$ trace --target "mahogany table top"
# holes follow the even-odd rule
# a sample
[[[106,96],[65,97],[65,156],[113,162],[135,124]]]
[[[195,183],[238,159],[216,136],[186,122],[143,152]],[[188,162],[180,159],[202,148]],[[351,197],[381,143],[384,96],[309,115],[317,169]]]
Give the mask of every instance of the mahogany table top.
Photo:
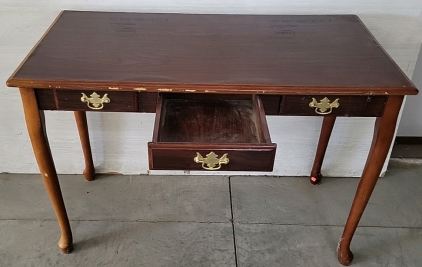
[[[329,93],[334,94],[391,94],[395,95],[416,94],[417,90],[394,62],[386,53],[356,15],[205,15],[183,14],[156,14],[68,11],[63,11],[48,31],[8,81],[8,85],[21,87],[83,89],[90,88],[155,91],[165,89],[176,92],[186,91],[231,93],[292,94]]]

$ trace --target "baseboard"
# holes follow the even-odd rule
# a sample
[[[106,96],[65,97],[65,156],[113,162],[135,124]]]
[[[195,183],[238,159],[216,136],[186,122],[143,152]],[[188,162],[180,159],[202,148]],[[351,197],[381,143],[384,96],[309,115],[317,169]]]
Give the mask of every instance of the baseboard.
[[[418,137],[404,136],[397,136],[395,139],[395,144],[414,145],[422,145],[422,137]]]

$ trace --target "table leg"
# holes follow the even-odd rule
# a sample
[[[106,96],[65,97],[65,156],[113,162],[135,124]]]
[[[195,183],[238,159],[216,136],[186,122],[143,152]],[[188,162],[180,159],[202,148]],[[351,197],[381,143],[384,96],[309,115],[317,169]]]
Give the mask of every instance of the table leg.
[[[310,178],[310,182],[315,185],[320,183],[322,178],[321,169],[321,168],[325,154],[328,144],[336,118],[336,116],[324,116],[320,135],[314,162],[312,169]]]
[[[349,265],[353,259],[353,255],[350,249],[350,244],[359,222],[370,197],[376,184],[392,142],[395,130],[397,119],[403,100],[403,96],[389,96],[387,103],[385,107],[383,116],[376,119],[372,143],[366,163],[355,196],[338,248],[338,259],[341,264],[345,265]]]
[[[95,170],[93,162],[91,148],[89,139],[88,126],[86,117],[86,113],[83,111],[75,111],[74,114],[82,147],[85,161],[85,168],[83,172],[84,176],[87,181],[92,181],[94,178]]]
[[[20,91],[23,104],[24,113],[29,135],[32,145],[37,163],[45,186],[55,211],[61,230],[61,237],[58,244],[63,253],[70,253],[73,247],[72,234],[62,195],[57,175],[45,130],[44,117],[43,111],[39,111],[34,90],[30,88],[20,88]]]

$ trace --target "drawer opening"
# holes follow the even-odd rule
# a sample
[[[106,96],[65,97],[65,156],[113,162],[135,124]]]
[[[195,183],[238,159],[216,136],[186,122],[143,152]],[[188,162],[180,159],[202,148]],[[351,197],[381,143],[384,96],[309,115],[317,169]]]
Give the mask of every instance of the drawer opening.
[[[200,143],[262,143],[271,142],[268,136],[257,126],[261,124],[259,110],[253,106],[258,101],[252,101],[252,96],[248,99],[208,99],[204,98],[182,99],[176,99],[169,97],[165,97],[162,102],[162,112],[159,123],[160,130],[157,137],[157,142],[177,142]]]
[[[159,97],[157,108],[155,125],[152,142],[148,143],[149,153],[150,169],[200,170],[204,167],[193,160],[199,154],[204,157],[212,152],[221,157],[227,154],[229,158],[229,163],[218,170],[257,171],[272,171],[274,160],[276,145],[271,142],[262,102],[258,95],[217,95],[195,94],[164,94]]]

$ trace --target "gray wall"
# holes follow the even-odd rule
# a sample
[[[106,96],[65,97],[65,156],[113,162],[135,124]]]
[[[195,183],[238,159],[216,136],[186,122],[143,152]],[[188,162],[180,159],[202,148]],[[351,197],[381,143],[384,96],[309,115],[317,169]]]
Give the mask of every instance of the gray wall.
[[[412,80],[419,90],[421,90],[420,94],[416,96],[408,96],[403,110],[403,113],[398,131],[397,136],[413,136],[422,137],[422,45],[421,47],[414,71],[413,75]]]
[[[408,76],[412,75],[422,41],[422,0],[355,0],[323,0],[319,1],[307,0],[296,1],[282,0],[121,0],[0,0],[0,172],[21,173],[39,173],[38,168],[36,164],[24,121],[20,96],[17,88],[7,88],[5,82],[10,75],[49,26],[60,11],[64,9],[85,10],[153,12],[269,14],[357,14],[386,50]],[[164,171],[148,171],[147,141],[151,141],[154,119],[154,114],[146,114],[88,113],[88,120],[96,170],[101,173],[116,172],[127,174],[185,174],[184,172]],[[308,176],[312,165],[322,119],[317,117],[295,117],[269,116],[268,121],[272,141],[278,144],[273,175],[286,176]],[[330,142],[324,163],[323,173],[327,176],[360,176],[365,163],[373,133],[374,118],[338,118]],[[74,118],[72,112],[46,112],[46,120],[49,139],[56,166],[59,173],[81,173],[84,167],[83,158]]]

